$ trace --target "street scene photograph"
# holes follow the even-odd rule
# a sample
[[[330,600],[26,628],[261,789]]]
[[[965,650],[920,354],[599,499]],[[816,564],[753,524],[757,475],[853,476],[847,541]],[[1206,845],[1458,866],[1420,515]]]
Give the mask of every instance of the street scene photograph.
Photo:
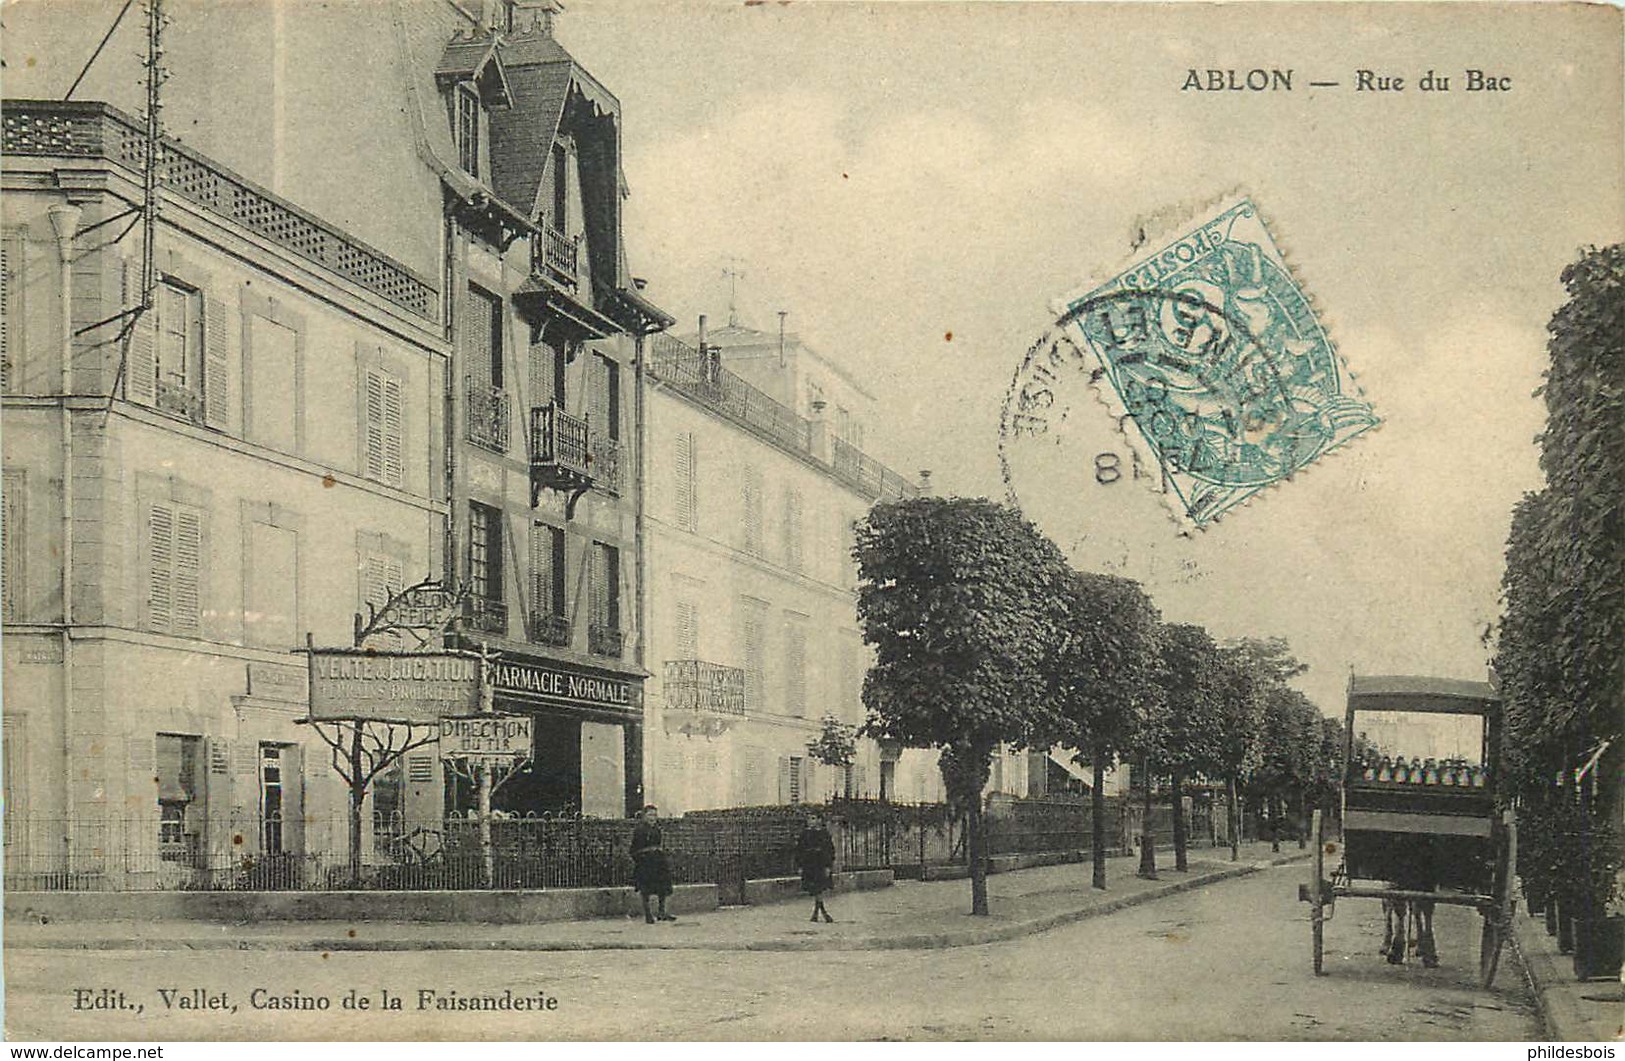
[[[1605,4],[586,0],[7,0],[0,4],[0,648],[4,1038],[27,1043],[396,1043],[1096,1041],[1613,1044],[1625,1031],[1625,11]]]

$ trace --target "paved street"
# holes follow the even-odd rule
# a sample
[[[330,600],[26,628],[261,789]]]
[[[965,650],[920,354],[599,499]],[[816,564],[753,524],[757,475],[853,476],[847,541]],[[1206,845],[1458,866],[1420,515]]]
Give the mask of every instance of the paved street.
[[[1475,987],[1477,915],[1441,907],[1436,918],[1444,968],[1389,967],[1376,954],[1381,926],[1376,902],[1343,902],[1328,929],[1328,977],[1311,977],[1306,909],[1294,899],[1302,866],[1283,866],[1010,942],[952,949],[783,953],[718,953],[704,950],[525,953],[108,952],[8,950],[6,1031],[12,1039],[87,1039],[140,1036],[158,1039],[424,1038],[953,1039],[1024,1038],[1416,1039],[1521,1040],[1539,1035],[1538,1025],[1514,966],[1506,968],[1493,992]],[[419,990],[426,987],[448,997],[487,993],[558,998],[557,1009],[516,1013],[419,1010]],[[109,987],[145,1010],[119,1019],[71,1009],[74,987]],[[236,1013],[164,1009],[159,987],[225,992]],[[247,1000],[257,986],[274,997],[327,995],[333,1009],[315,1014],[251,1008]],[[352,986],[377,1002],[384,990],[405,1001],[400,1012],[342,1012],[339,1001]],[[801,917],[800,903],[775,907],[787,920]]]

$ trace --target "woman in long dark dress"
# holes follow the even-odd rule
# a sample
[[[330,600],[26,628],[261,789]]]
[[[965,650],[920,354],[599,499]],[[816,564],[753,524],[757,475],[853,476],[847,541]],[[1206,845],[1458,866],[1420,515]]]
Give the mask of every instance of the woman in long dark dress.
[[[813,815],[808,819],[798,841],[797,856],[801,871],[802,890],[815,898],[815,905],[809,921],[817,923],[821,915],[826,924],[835,921],[826,908],[822,896],[832,888],[835,857],[832,835],[819,816]]]
[[[641,896],[646,923],[653,924],[657,918],[650,908],[650,896],[658,897],[658,919],[662,921],[675,921],[676,917],[666,912],[666,900],[673,890],[672,876],[668,859],[662,847],[662,835],[657,823],[658,815],[657,808],[651,804],[644,808],[640,822],[635,826],[631,841],[631,853],[634,865],[633,881],[635,889]]]

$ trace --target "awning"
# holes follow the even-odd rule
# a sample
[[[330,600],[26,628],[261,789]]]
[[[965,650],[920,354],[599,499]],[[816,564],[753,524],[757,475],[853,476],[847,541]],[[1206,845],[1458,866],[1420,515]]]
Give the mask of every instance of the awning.
[[[1079,781],[1087,788],[1093,788],[1092,771],[1073,761],[1070,752],[1065,750],[1060,751],[1050,750],[1048,754],[1050,760],[1060,766],[1070,775]]]

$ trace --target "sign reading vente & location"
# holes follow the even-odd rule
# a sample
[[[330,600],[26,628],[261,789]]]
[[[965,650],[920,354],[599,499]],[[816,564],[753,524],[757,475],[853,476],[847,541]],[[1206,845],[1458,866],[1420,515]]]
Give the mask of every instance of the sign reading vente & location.
[[[441,718],[439,745],[441,758],[459,758],[522,757],[531,755],[533,746],[533,721],[530,716],[483,715],[469,718]]]
[[[435,725],[445,716],[476,714],[480,706],[480,661],[474,658],[445,654],[398,654],[323,651],[313,654],[310,665],[309,716],[316,721],[361,720]]]

